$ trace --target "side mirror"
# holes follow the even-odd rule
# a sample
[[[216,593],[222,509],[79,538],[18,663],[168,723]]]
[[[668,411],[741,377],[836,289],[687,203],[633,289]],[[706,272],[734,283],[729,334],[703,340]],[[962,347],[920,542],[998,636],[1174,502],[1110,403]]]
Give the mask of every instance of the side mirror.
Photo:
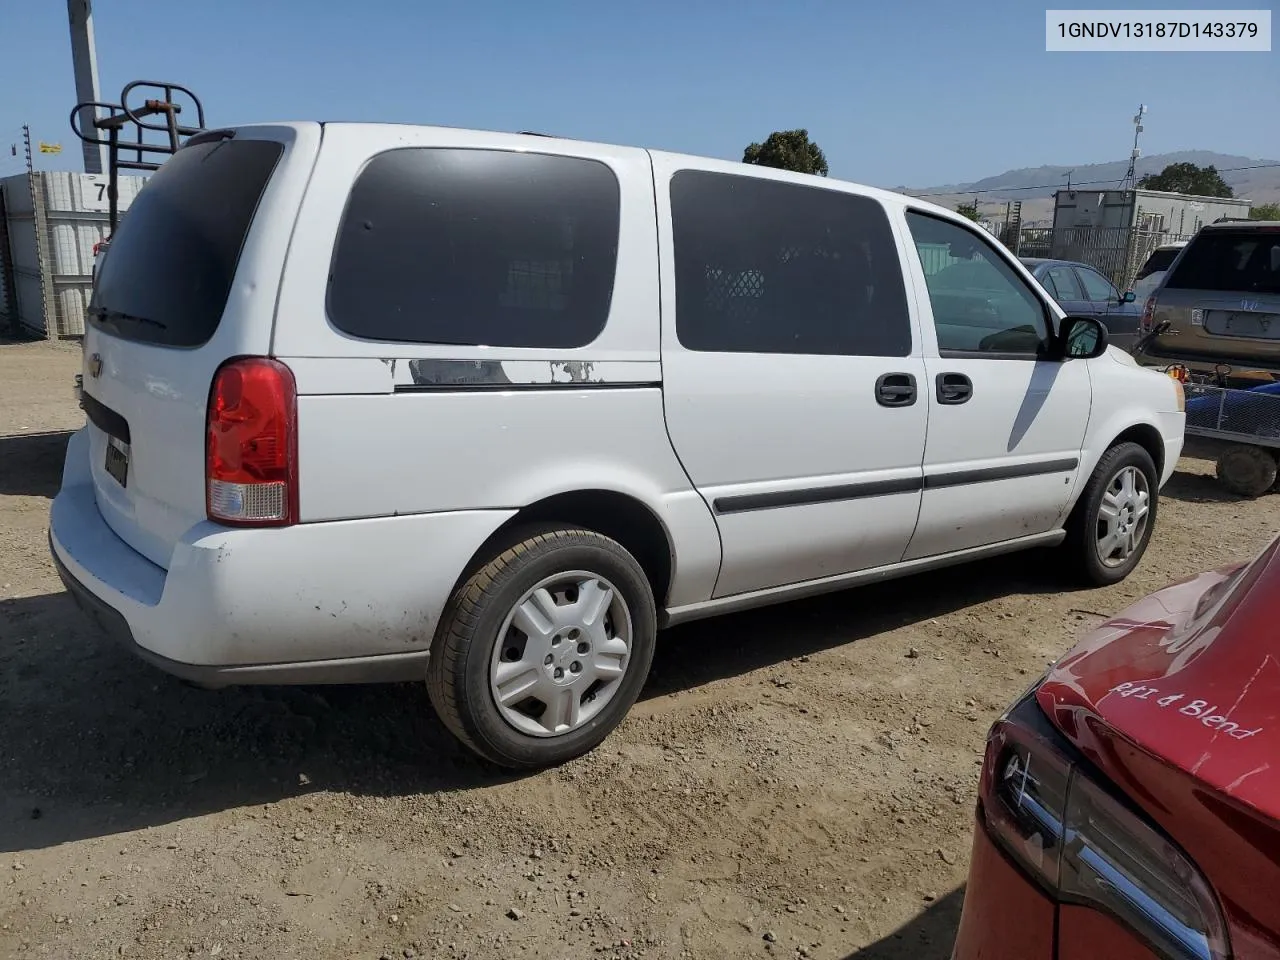
[[[1107,328],[1094,317],[1068,316],[1063,319],[1060,326],[1059,341],[1062,359],[1089,359],[1100,356],[1106,351],[1108,343]]]
[[[1124,303],[1133,303],[1136,299],[1136,293],[1131,290],[1126,292],[1122,295],[1121,302]]]

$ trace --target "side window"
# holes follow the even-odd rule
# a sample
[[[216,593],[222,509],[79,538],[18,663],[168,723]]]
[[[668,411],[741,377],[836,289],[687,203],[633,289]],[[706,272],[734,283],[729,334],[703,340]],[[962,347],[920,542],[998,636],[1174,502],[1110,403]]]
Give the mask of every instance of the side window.
[[[1047,269],[1047,274],[1052,280],[1057,293],[1057,300],[1080,300],[1087,299],[1083,294],[1074,272],[1070,267],[1062,266],[1055,266]]]
[[[900,260],[885,211],[878,202],[866,197],[747,176],[687,170],[675,173],[670,185],[674,246],[677,337],[685,348],[696,351],[882,356],[905,356],[911,352],[912,337]]]
[[[1090,269],[1077,267],[1076,271],[1080,278],[1086,294],[1085,299],[1092,301],[1118,301],[1118,293],[1109,281],[1100,274]]]
[[[906,216],[924,270],[941,355],[1033,358],[1049,345],[1045,308],[1040,298],[980,234],[943,219],[911,211]]]
[[[330,320],[340,330],[364,339],[404,342],[564,349],[584,346],[599,336],[608,318],[617,263],[620,198],[618,181],[609,166],[593,160],[541,154],[449,148],[403,148],[376,155],[355,180],[339,230],[330,272],[327,305]]]

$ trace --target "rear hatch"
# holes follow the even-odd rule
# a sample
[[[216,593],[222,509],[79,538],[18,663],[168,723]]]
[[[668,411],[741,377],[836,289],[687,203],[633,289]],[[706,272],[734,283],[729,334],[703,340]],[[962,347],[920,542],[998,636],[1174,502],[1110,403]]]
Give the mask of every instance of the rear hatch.
[[[1123,793],[1178,844],[1214,888],[1229,924],[1233,957],[1280,957],[1274,931],[1280,930],[1280,900],[1274,894],[1280,875],[1275,839],[1280,810],[1280,676],[1275,639],[1280,596],[1280,542],[1272,542],[1252,563],[1209,573],[1151,595],[1096,630],[1054,666],[1036,696],[1055,726]],[[1194,874],[1166,860],[1150,877],[1176,869],[1176,883],[1163,889],[1188,889]],[[1127,842],[1129,851],[1155,851],[1152,846]],[[1209,956],[1209,952],[1193,949],[1177,956]],[[1111,842],[1125,844],[1123,833],[1112,832]]]
[[[269,354],[275,299],[289,236],[320,138],[319,124],[239,128],[195,136],[150,178],[111,238],[110,256],[103,258],[88,313],[84,346],[83,395],[89,426],[91,467],[99,511],[116,534],[153,562],[167,569],[174,545],[205,516],[205,413],[214,372],[229,357]]]
[[[1183,251],[1155,295],[1155,304],[1148,321],[1152,328],[1167,320],[1170,328],[1147,348],[1150,354],[1164,358],[1225,363],[1244,369],[1280,369],[1280,224],[1204,227]]]

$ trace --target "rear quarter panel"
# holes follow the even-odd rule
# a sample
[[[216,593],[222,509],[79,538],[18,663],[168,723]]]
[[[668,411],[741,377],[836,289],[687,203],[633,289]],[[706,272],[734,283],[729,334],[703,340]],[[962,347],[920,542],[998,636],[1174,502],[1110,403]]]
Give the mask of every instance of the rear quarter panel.
[[[393,125],[327,124],[310,187],[303,202],[280,293],[273,352],[294,370],[299,394],[300,509],[305,522],[400,516],[444,511],[517,509],[556,494],[585,490],[620,492],[643,503],[663,523],[674,554],[671,606],[708,599],[720,567],[720,540],[710,509],[692,487],[666,435],[661,388],[658,257],[652,167],[644,150],[541,137]],[[381,152],[413,147],[500,150],[588,158],[607,165],[618,180],[620,202],[618,257],[609,315],[603,332],[586,347],[558,349],[372,341],[345,334],[330,323],[326,308],[327,277],[350,186],[366,163]]]
[[[1280,882],[1280,779],[1274,765],[1280,715],[1280,669],[1274,656],[1274,629],[1280,573],[1275,541],[1248,567],[1209,572],[1146,597],[1094,631],[1054,666],[1036,696],[1058,729],[1192,858],[1219,897],[1235,958],[1280,958],[1280,903],[1274,893]]]
[[[971,860],[961,919],[951,960],[1055,960],[1055,905],[1042,891],[1014,866],[994,845],[979,817],[975,827]]]

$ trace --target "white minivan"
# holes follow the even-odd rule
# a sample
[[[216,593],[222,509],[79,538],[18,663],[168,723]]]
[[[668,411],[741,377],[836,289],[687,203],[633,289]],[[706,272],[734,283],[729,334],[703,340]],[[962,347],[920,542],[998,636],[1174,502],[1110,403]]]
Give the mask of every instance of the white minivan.
[[[659,627],[1024,548],[1059,546],[1066,564],[1091,584],[1115,583],[1135,568],[1153,532],[1159,490],[1178,460],[1185,428],[1181,385],[1109,347],[1097,321],[1067,319],[1011,253],[960,216],[916,199],[828,179],[715,160],[542,137],[395,125],[291,123],[197,134],[153,176],[115,232],[94,291],[84,345],[83,401],[89,423],[71,439],[49,531],[55,564],[83,608],[152,664],[201,685],[423,680],[445,725],[477,753],[511,769],[554,764],[593,748],[618,724],[642,690]]]

